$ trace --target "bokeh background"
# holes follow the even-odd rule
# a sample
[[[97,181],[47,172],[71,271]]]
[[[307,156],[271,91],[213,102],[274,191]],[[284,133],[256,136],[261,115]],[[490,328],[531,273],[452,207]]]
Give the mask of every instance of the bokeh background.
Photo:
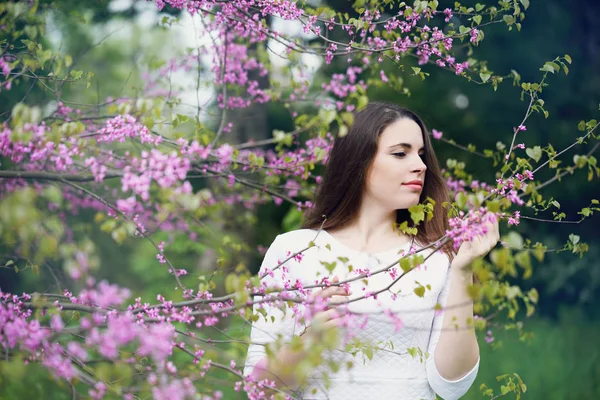
[[[495,331],[492,344],[481,341],[482,361],[478,379],[465,399],[481,399],[480,384],[493,385],[499,374],[517,372],[529,388],[524,397],[534,399],[591,399],[600,398],[600,280],[600,234],[598,218],[591,218],[578,225],[540,223],[523,220],[517,230],[526,238],[559,248],[573,232],[591,247],[583,259],[568,253],[548,254],[544,262],[535,264],[533,275],[522,287],[538,287],[540,300],[536,314],[525,321],[525,330],[532,332],[525,341],[512,332]],[[541,65],[557,56],[569,54],[573,61],[568,75],[551,76],[543,95],[550,118],[534,115],[520,139],[529,147],[552,143],[557,150],[569,145],[578,136],[577,125],[581,119],[598,118],[600,98],[600,1],[532,0],[520,32],[510,31],[502,23],[485,29],[485,39],[477,49],[477,58],[488,61],[488,68],[501,75],[516,69],[525,81],[538,81]],[[83,102],[121,93],[134,94],[143,79],[141,64],[163,62],[198,44],[194,30],[199,22],[175,10],[164,9],[160,14],[151,2],[123,0],[105,1],[53,1],[57,8],[41,16],[47,20],[46,42],[73,54],[84,54],[78,69],[95,72],[94,88],[85,92],[74,89],[70,96]],[[462,144],[473,144],[479,149],[495,147],[497,141],[508,141],[525,112],[527,103],[520,100],[520,88],[507,81],[494,90],[488,85],[471,84],[449,72],[427,66],[423,69],[432,75],[425,80],[406,78],[405,86],[410,89],[410,96],[374,85],[369,89],[370,98],[400,103],[414,110],[423,117],[429,127],[443,131],[444,137]],[[86,230],[74,233],[90,236],[99,248],[100,262],[97,276],[131,288],[137,296],[150,300],[158,293],[172,293],[173,285],[153,263],[156,251],[141,241],[129,241],[119,247],[97,228],[87,226]],[[37,368],[0,363],[4,379],[0,387],[0,399],[70,399],[68,387],[54,381]],[[284,107],[272,104],[238,111],[231,135],[238,141],[270,137],[273,129],[292,130],[293,123]],[[593,198],[600,198],[600,188],[595,181],[588,182],[586,171],[579,171],[543,189],[546,196],[555,198],[570,220],[578,220],[577,212]],[[261,223],[243,232],[250,249],[268,245],[278,233],[298,227],[299,215],[291,206],[272,204],[258,208],[255,216]],[[60,265],[49,263],[39,276],[0,269],[1,290],[17,293],[34,290],[52,290],[57,280],[67,282]],[[176,253],[173,261],[197,273],[209,274],[218,255],[209,249],[210,245],[199,241],[193,245],[173,243]],[[491,181],[493,170],[489,161],[469,154],[443,142],[435,142],[439,159],[454,158],[466,161],[468,172],[475,173],[482,180]],[[311,76],[312,90],[318,90],[326,74],[345,71],[346,65],[341,62],[325,66],[315,59]],[[0,114],[5,113],[24,96],[27,87],[16,87],[13,91],[0,93]],[[185,113],[186,99],[196,99],[196,94],[186,84],[195,74],[172,77],[182,88],[182,109]],[[27,103],[44,105],[51,102],[49,95],[34,88],[28,94]],[[352,14],[351,1],[330,0],[323,3]],[[206,124],[215,124],[218,114],[215,108],[207,107],[202,116]],[[261,260],[260,251],[249,251],[247,256],[256,273]],[[592,145],[585,145],[563,156],[564,163],[572,162],[572,155],[585,153]],[[207,78],[201,95],[208,103],[214,94]],[[69,217],[74,221],[93,221],[93,213]],[[172,27],[160,27],[172,18],[181,18]],[[227,398],[241,398],[239,394],[224,389]],[[441,7],[452,6],[451,2],[440,1]],[[387,75],[397,73],[391,66]]]

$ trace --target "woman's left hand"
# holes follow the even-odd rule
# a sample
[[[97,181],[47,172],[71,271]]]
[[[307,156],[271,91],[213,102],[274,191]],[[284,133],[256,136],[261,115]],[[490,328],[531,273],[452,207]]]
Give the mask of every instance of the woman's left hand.
[[[495,247],[498,242],[500,237],[498,219],[493,222],[488,222],[483,225],[488,227],[486,234],[475,236],[471,241],[462,243],[452,263],[453,265],[461,268],[469,265],[477,258],[485,256],[491,249]]]

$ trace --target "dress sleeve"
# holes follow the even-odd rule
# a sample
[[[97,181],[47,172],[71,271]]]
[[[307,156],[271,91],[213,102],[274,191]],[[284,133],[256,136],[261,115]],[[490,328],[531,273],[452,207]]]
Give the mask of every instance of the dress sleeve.
[[[262,368],[266,367],[266,354],[265,345],[274,342],[279,338],[284,342],[289,342],[294,334],[301,332],[302,326],[297,322],[297,318],[293,316],[293,310],[289,308],[283,309],[272,303],[254,304],[253,309],[254,313],[259,316],[257,320],[251,324],[250,343],[248,350],[243,372],[244,376],[250,376],[258,363]],[[278,265],[287,258],[285,254],[285,249],[282,245],[279,235],[271,245],[267,251],[259,271],[260,277],[267,269],[271,271]],[[268,274],[261,280],[261,284],[266,284],[266,287],[283,287],[284,283],[284,279],[289,279],[289,276],[286,277],[283,266],[272,272],[272,274]],[[255,296],[255,300],[260,300],[264,296]],[[258,311],[264,308],[264,316]]]
[[[436,394],[447,400],[451,400],[460,399],[469,389],[475,380],[478,372],[480,359],[478,358],[476,365],[464,376],[456,380],[448,380],[441,376],[435,364],[434,357],[434,351],[439,340],[443,324],[444,313],[434,315],[428,347],[428,352],[429,356],[426,362],[427,378],[430,385]],[[450,275],[447,271],[446,280],[438,298],[438,302],[443,308],[445,307],[449,291]]]

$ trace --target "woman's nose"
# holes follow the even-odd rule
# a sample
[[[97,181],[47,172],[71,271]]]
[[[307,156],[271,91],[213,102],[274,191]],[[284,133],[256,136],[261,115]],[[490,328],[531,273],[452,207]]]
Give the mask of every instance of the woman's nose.
[[[413,172],[417,172],[421,173],[425,171],[427,169],[426,165],[422,159],[422,157],[421,156],[417,156],[417,159],[414,164],[412,170]]]

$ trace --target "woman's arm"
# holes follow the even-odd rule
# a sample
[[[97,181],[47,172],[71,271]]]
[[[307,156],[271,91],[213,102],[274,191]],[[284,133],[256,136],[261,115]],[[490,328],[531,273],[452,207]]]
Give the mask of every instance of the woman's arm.
[[[476,338],[473,321],[473,302],[467,292],[467,285],[472,284],[472,273],[463,270],[463,266],[458,263],[453,262],[449,270],[448,289],[445,308],[441,330],[440,336],[433,355],[436,367],[441,376],[448,380],[455,380],[463,377],[475,367],[479,358],[479,348]]]
[[[244,375],[251,376],[258,381],[266,379],[274,382],[277,387],[283,390],[295,390],[301,384],[305,377],[299,366],[306,358],[313,343],[318,343],[320,332],[338,324],[339,323],[337,311],[333,308],[314,314],[312,322],[320,320],[318,332],[309,327],[297,337],[302,328],[297,315],[289,308],[285,311],[271,304],[266,303],[261,305],[255,304],[253,308],[256,314],[261,307],[267,313],[253,322],[250,337],[251,343],[248,349],[244,370]],[[283,268],[279,268],[270,274],[264,272],[274,270],[280,263],[286,253],[285,245],[278,236],[267,251],[259,272],[262,282],[266,283],[267,287],[284,287],[285,283],[282,274]],[[327,288],[313,292],[307,301],[311,303],[318,298],[327,299],[337,296],[348,296],[349,294],[344,287],[332,286]],[[284,343],[272,357],[268,357],[265,346],[276,341],[279,337]],[[338,277],[333,277],[331,282],[335,283],[339,281]],[[257,301],[262,296],[256,296]],[[287,280],[292,279],[288,275]]]
[[[305,378],[295,367],[305,359],[307,355],[303,345],[299,350],[293,349],[291,345],[287,344],[282,347],[272,359],[265,356],[256,363],[250,375],[256,382],[266,379],[275,382],[276,387],[286,390],[296,390]]]
[[[443,309],[442,313],[434,317],[428,350],[429,356],[426,367],[428,379],[435,392],[447,400],[458,399],[464,395],[475,380],[479,366],[479,348],[475,334],[473,320],[473,300],[467,292],[467,287],[474,281],[470,266],[474,260],[487,254],[496,244],[499,238],[498,223],[495,218],[487,223],[487,233],[475,236],[471,241],[463,243],[450,265],[447,273],[446,282],[437,300]]]

